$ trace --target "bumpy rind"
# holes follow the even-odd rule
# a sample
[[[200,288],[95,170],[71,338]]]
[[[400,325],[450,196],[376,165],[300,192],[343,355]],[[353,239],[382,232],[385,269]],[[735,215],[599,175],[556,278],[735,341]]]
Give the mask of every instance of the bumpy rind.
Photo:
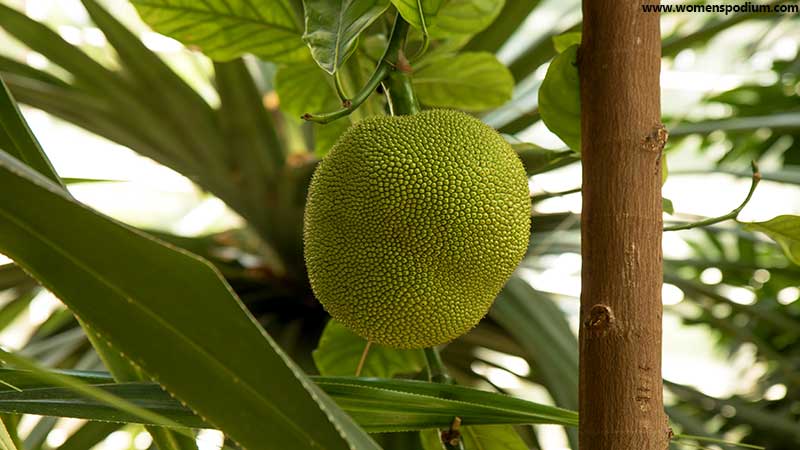
[[[530,231],[530,200],[526,174],[515,152],[498,133],[475,118],[456,111],[432,110],[411,116],[379,117],[365,120],[348,129],[317,168],[310,185],[304,223],[305,260],[314,293],[332,317],[369,341],[399,348],[421,348],[448,342],[474,327],[488,311],[494,299],[525,253]]]

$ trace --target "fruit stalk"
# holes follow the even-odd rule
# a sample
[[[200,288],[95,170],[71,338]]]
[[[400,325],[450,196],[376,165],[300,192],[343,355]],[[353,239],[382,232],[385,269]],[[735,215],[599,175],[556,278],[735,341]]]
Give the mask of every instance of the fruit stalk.
[[[583,255],[580,341],[580,420],[579,437],[581,450],[666,450],[671,436],[663,406],[661,373],[662,267],[661,155],[667,135],[660,120],[660,93],[659,80],[661,51],[659,15],[642,13],[642,0],[583,0],[584,25],[578,60],[580,78],[583,175],[582,246]]]
[[[391,74],[387,83],[385,83],[385,88],[388,95],[390,108],[392,115],[410,115],[418,113],[421,109],[414,93],[410,75],[407,73],[399,70]]]

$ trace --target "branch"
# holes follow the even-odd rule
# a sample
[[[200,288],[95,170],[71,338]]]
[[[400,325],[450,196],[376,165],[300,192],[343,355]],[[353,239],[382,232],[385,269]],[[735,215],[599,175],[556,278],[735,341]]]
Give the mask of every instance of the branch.
[[[371,95],[394,68],[397,63],[398,56],[402,49],[409,27],[409,25],[398,12],[395,20],[388,45],[375,71],[362,89],[349,100],[344,102],[344,106],[342,109],[332,112],[313,115],[309,113],[304,114],[301,118],[308,121],[325,124],[350,114],[356,109]]]
[[[740,205],[729,213],[722,216],[684,224],[665,227],[663,231],[673,231],[684,230],[701,227],[714,224],[728,220],[736,219],[741,211],[751,199],[756,188],[761,179],[761,175],[758,168],[757,164],[754,160],[751,164],[753,173],[750,189],[745,199]]]

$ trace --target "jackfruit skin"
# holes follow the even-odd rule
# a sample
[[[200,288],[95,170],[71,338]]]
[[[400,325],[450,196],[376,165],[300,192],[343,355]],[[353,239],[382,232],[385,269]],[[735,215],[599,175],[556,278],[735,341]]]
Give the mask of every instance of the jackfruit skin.
[[[530,232],[530,199],[526,173],[515,152],[496,131],[471,116],[456,111],[432,110],[409,116],[383,116],[362,120],[344,133],[317,168],[309,188],[304,221],[304,255],[313,292],[332,317],[366,340],[398,348],[423,348],[448,342],[471,329],[486,315],[494,299],[525,254]]]

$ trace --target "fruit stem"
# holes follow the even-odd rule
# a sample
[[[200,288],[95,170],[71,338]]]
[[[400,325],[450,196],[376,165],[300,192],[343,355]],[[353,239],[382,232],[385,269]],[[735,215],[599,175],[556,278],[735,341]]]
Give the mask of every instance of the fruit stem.
[[[426,347],[424,353],[428,369],[428,373],[429,381],[442,384],[454,384],[454,380],[449,376],[439,353],[436,347]],[[463,443],[459,429],[461,421],[460,417],[455,417],[452,425],[449,430],[444,430],[440,432],[440,439],[446,450],[464,450]]]
[[[363,351],[356,369],[355,376],[359,377],[361,373],[363,368],[369,351],[372,343],[371,341],[367,341],[367,342]]]
[[[451,384],[453,379],[448,375],[438,350],[434,347],[426,347],[424,350],[428,371],[429,380],[432,382],[446,384]]]
[[[402,56],[402,51],[410,25],[397,13],[387,48],[374,72],[363,88],[350,99],[345,102],[345,106],[341,109],[333,112],[313,115],[309,113],[304,114],[301,118],[305,120],[320,123],[328,123],[340,118],[348,115],[358,108],[398,66],[399,60]]]
[[[411,115],[420,112],[420,107],[414,93],[410,77],[406,72],[398,71],[390,75],[388,83],[384,84],[388,96],[391,115]]]

